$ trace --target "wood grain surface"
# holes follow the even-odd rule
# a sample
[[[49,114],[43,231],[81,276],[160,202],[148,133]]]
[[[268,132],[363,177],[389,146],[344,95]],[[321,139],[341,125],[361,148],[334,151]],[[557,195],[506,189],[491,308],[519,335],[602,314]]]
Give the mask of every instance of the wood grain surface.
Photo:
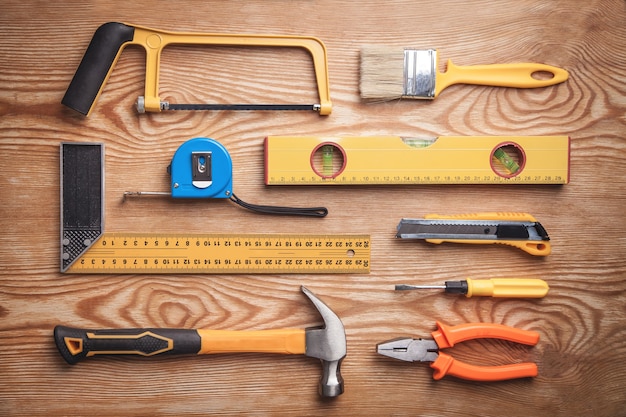
[[[541,416],[626,416],[626,219],[626,141],[626,4],[623,0],[487,1],[229,1],[74,1],[53,2],[4,0],[0,10],[0,415],[134,415]],[[138,115],[132,105],[144,89],[144,53],[138,46],[125,48],[90,117],[85,118],[59,103],[97,26],[110,20],[174,31],[308,35],[322,38],[328,50],[333,113],[325,118],[311,112],[176,112]],[[372,267],[370,275],[66,275],[59,273],[59,142],[103,142],[106,146],[106,231],[245,233],[371,233]],[[263,138],[268,135],[571,135],[571,183],[563,186],[467,185],[437,186],[271,187],[263,186]],[[98,358],[70,366],[58,354],[51,334],[56,324],[90,328],[167,327],[252,330],[317,326],[322,320],[298,288],[304,283],[341,317],[347,332],[348,354],[342,365],[346,393],[334,400],[321,400],[316,391],[321,368],[316,359],[299,356],[247,354],[157,358]],[[174,46],[165,50],[161,67],[161,96],[176,103],[312,103],[318,98],[309,55],[297,49]],[[571,78],[562,85],[532,90],[468,86],[450,86],[434,102],[399,101],[363,104],[358,91],[359,47],[369,44],[439,49],[441,71],[447,58],[460,65],[535,61],[568,69]],[[455,357],[483,365],[533,361],[540,367],[537,378],[490,383],[469,382],[450,377],[435,382],[427,364],[400,362],[375,354],[376,343],[396,337],[428,337],[437,320],[453,325],[469,322],[495,322],[539,332],[542,338],[535,348],[494,341],[466,342],[452,349]],[[164,198],[121,200],[125,190],[167,191],[167,164],[180,143],[197,136],[212,137],[228,147],[234,162],[234,189],[242,199],[261,204],[326,205],[331,213],[323,220],[256,215],[223,200],[174,201]],[[522,211],[532,213],[546,228],[552,239],[553,253],[542,260],[510,247],[400,242],[393,238],[399,218],[481,211]],[[394,283],[433,284],[464,278],[533,277],[546,279],[551,289],[546,299],[526,300],[457,297],[434,291],[394,293]]]

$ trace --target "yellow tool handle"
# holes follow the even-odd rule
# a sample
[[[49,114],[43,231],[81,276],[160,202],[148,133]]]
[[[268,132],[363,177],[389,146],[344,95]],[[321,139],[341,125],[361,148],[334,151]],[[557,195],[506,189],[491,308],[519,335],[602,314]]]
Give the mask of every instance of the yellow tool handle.
[[[549,65],[533,63],[499,64],[468,66],[460,66],[454,65],[450,59],[447,63],[447,69],[445,73],[436,73],[436,80],[435,97],[444,89],[454,84],[471,84],[493,86],[523,88],[534,88],[550,86],[563,82],[568,79],[569,74],[566,70]],[[536,79],[533,74],[543,72],[553,74],[552,78],[546,79]]]
[[[456,239],[425,239],[428,243],[440,244],[444,242],[470,244],[501,244],[515,247],[535,256],[548,256],[551,252],[551,246],[549,241],[543,241],[539,242],[535,241],[496,240],[490,240]]]
[[[497,279],[475,280],[467,278],[467,284],[468,288],[466,297],[479,296],[504,297],[527,298],[541,298],[545,296],[549,290],[548,284],[544,281],[540,279],[495,278]]]
[[[464,220],[482,220],[491,221],[489,220],[507,221],[536,222],[536,219],[531,214],[523,212],[481,212],[479,213],[473,213],[453,215],[449,215],[429,214],[424,216],[425,219],[441,219]]]
[[[304,354],[306,351],[306,338],[304,329],[290,329],[247,331],[217,330],[208,330],[198,329],[197,331],[201,339],[201,347],[198,354],[206,354],[248,352],[274,353],[287,354]]]

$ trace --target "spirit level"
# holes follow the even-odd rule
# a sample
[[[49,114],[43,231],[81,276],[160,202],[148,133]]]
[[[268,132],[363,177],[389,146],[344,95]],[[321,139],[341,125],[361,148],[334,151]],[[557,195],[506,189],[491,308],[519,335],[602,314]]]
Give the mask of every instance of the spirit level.
[[[568,136],[479,136],[475,137],[447,136],[424,139],[393,136],[351,137],[330,137],[268,136],[265,141],[265,184],[270,185],[309,185],[400,184],[565,184],[569,182],[569,156],[570,140]]]

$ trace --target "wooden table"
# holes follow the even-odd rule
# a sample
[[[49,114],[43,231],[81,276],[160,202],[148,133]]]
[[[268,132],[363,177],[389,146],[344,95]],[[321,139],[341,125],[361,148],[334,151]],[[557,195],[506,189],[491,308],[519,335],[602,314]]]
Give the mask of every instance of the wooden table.
[[[478,1],[464,2],[326,1],[166,2],[144,1],[44,2],[5,0],[0,7],[0,178],[2,203],[0,207],[0,415],[249,415],[612,416],[625,415],[626,287],[625,235],[626,93],[626,7],[624,1]],[[309,112],[180,112],[137,114],[132,105],[143,90],[145,67],[142,49],[130,46],[122,53],[91,115],[87,119],[59,103],[97,26],[110,20],[175,31],[309,35],[322,38],[328,50],[333,112],[328,118]],[[213,275],[70,275],[59,273],[59,142],[104,142],[106,147],[106,230],[205,233],[366,233],[372,236],[371,274]],[[269,187],[263,184],[263,138],[267,135],[571,135],[571,183],[562,186],[524,185]],[[319,361],[301,356],[229,354],[208,357],[96,358],[71,367],[58,355],[51,332],[57,323],[85,328],[168,327],[250,330],[319,325],[322,320],[298,288],[306,284],[344,320],[349,351],[342,368],[346,390],[337,400],[318,398]],[[269,103],[309,103],[318,98],[309,55],[298,49],[175,46],[165,50],[161,67],[160,95],[174,102]],[[535,61],[568,69],[571,78],[562,85],[534,90],[452,86],[433,102],[397,101],[372,104],[362,103],[358,89],[359,49],[367,44],[439,49],[441,71],[449,58],[459,65]],[[481,364],[533,361],[539,365],[538,377],[494,383],[469,382],[450,377],[435,382],[428,365],[395,361],[375,354],[376,343],[399,336],[428,337],[437,320],[453,325],[468,322],[495,322],[540,332],[541,342],[531,349],[504,342],[469,342],[454,348],[455,357]],[[173,201],[167,198],[145,198],[122,203],[123,190],[168,190],[167,164],[180,143],[197,136],[214,137],[227,147],[234,161],[235,191],[250,202],[307,206],[323,203],[331,213],[323,220],[255,215],[225,201]],[[484,211],[519,211],[532,213],[548,230],[554,250],[542,259],[509,247],[397,242],[393,234],[400,218]],[[552,288],[545,299],[532,300],[455,297],[435,291],[394,293],[396,283],[433,284],[462,278],[533,277],[546,279]]]

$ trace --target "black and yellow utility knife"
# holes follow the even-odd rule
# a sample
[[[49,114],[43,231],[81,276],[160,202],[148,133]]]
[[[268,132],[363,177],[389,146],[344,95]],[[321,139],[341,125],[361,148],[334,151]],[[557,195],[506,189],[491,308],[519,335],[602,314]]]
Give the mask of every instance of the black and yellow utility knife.
[[[537,256],[546,256],[550,254],[551,250],[548,234],[542,225],[531,215],[527,213],[479,213],[448,216],[443,216],[434,214],[426,216],[422,219],[402,219],[398,225],[396,237],[403,239],[423,239],[430,243],[439,244],[445,242],[480,244],[505,244],[519,248],[530,254]]]

